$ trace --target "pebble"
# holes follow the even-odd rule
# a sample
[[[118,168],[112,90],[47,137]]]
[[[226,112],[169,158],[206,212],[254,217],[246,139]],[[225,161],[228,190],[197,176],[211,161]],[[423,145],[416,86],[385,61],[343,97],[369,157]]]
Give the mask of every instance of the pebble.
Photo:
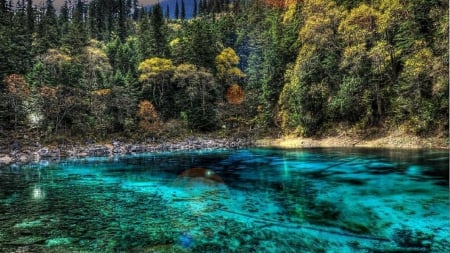
[[[253,146],[253,141],[241,138],[229,139],[214,139],[199,137],[197,138],[188,138],[179,142],[171,141],[166,141],[158,143],[153,142],[141,144],[129,144],[114,140],[110,145],[104,145],[88,144],[87,146],[75,145],[65,145],[57,147],[43,147],[40,143],[32,147],[23,147],[19,150],[14,150],[10,153],[0,154],[0,167],[13,164],[25,164],[33,162],[37,163],[42,160],[58,160],[63,157],[80,158],[91,156],[100,157],[106,157],[124,154],[134,154],[150,152],[177,151],[183,151],[207,149],[234,148]]]

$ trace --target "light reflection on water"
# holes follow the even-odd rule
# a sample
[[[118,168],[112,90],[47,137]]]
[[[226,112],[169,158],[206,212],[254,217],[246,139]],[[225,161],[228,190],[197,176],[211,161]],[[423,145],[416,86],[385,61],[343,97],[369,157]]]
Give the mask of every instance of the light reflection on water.
[[[21,167],[15,166],[0,169],[0,240],[0,252],[71,252],[75,251],[92,252],[389,252],[445,252],[449,247],[449,235],[448,151],[434,151],[324,149],[290,150],[258,149],[165,153],[109,158],[90,158],[52,163],[45,162]]]

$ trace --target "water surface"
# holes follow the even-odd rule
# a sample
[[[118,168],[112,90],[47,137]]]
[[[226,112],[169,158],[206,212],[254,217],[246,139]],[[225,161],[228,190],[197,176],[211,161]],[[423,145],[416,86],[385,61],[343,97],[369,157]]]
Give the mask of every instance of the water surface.
[[[38,164],[0,168],[0,252],[440,252],[449,250],[449,155],[447,151],[431,151],[332,149],[280,150],[255,148],[251,149],[162,153],[106,158],[92,158],[62,161],[55,163],[42,161]]]

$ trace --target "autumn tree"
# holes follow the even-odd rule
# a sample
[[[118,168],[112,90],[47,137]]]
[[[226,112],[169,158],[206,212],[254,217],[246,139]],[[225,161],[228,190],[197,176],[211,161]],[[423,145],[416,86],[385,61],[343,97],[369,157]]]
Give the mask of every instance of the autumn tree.
[[[341,60],[340,67],[343,77],[335,94],[331,100],[329,105],[330,115],[331,118],[338,121],[343,120],[351,122],[361,121],[365,124],[373,123],[374,116],[381,117],[383,109],[382,104],[383,95],[382,84],[376,75],[371,75],[372,71],[371,67],[373,62],[371,60],[374,55],[370,52],[378,42],[380,36],[378,32],[380,23],[381,15],[378,11],[365,4],[352,9],[339,25],[338,31],[341,37],[344,47]],[[358,107],[353,106],[355,103],[359,103]],[[372,104],[377,105],[372,109]]]
[[[202,67],[198,67],[192,64],[181,64],[176,67],[172,79],[172,81],[177,88],[175,103],[174,107],[177,111],[182,119],[187,121],[188,126],[193,129],[206,130],[210,130],[214,128],[216,124],[216,114],[214,109],[216,106],[217,97],[216,96],[218,88],[213,74],[208,70]]]
[[[147,131],[155,131],[157,126],[157,124],[159,121],[159,117],[157,111],[154,106],[150,101],[146,100],[143,100],[139,102],[139,103],[137,115],[140,120],[139,125],[142,130]]]
[[[163,118],[171,114],[171,110],[170,106],[172,102],[173,98],[171,95],[173,91],[171,80],[175,67],[170,59],[169,59],[155,57],[147,59],[140,63],[138,69],[140,73],[139,80],[142,84],[142,90],[144,97],[153,102],[153,103]]]
[[[0,96],[1,100],[0,105],[0,117],[1,121],[0,126],[5,129],[10,129],[17,130],[18,126],[23,126],[28,122],[26,122],[28,111],[28,107],[27,103],[30,96],[30,90],[29,86],[23,75],[12,74],[8,76],[2,81],[6,86],[4,90],[0,90]]]
[[[239,61],[240,59],[232,48],[226,48],[218,55],[217,55],[215,59],[217,75],[222,84],[222,89],[225,90],[231,85],[237,82],[246,75],[238,68]]]
[[[81,58],[81,63],[84,67],[83,78],[87,86],[89,91],[105,88],[105,86],[109,86],[107,84],[112,73],[112,68],[109,63],[109,59],[104,50],[104,45],[100,42],[93,40],[91,40],[88,46],[84,48],[84,52]]]
[[[292,71],[289,75],[290,80],[283,88],[279,101],[280,110],[279,113],[280,123],[285,131],[290,131],[295,130],[297,134],[304,135],[312,135],[318,132],[322,127],[327,118],[326,108],[328,107],[328,98],[332,89],[337,86],[339,79],[339,74],[336,70],[339,64],[340,46],[339,39],[337,33],[339,24],[345,11],[333,2],[321,0],[317,1],[305,1],[302,12],[306,19],[299,33],[300,41],[302,45],[298,53],[296,61]]]

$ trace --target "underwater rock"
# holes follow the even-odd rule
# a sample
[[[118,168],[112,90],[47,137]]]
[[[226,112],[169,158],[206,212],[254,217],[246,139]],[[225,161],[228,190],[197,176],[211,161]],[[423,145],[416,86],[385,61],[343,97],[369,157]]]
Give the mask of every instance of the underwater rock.
[[[44,242],[45,240],[46,239],[42,237],[30,236],[22,236],[24,237],[20,237],[12,241],[8,242],[5,243],[5,244],[18,246],[22,245],[26,245],[39,244]]]
[[[411,247],[409,248],[417,247],[430,248],[432,244],[433,239],[433,235],[428,234],[421,231],[414,230],[403,228],[399,229],[396,229],[393,236],[393,239],[399,246],[404,247]]]
[[[50,247],[62,245],[66,245],[71,244],[72,240],[69,238],[64,237],[60,238],[53,238],[46,240],[46,246]]]
[[[12,160],[11,156],[7,155],[1,155],[0,158],[0,166],[4,165],[8,165],[12,163],[13,162],[13,158]]]
[[[27,228],[38,227],[43,225],[42,221],[38,220],[33,220],[35,221],[25,221],[21,223],[17,223],[19,224],[14,225],[14,228]]]

